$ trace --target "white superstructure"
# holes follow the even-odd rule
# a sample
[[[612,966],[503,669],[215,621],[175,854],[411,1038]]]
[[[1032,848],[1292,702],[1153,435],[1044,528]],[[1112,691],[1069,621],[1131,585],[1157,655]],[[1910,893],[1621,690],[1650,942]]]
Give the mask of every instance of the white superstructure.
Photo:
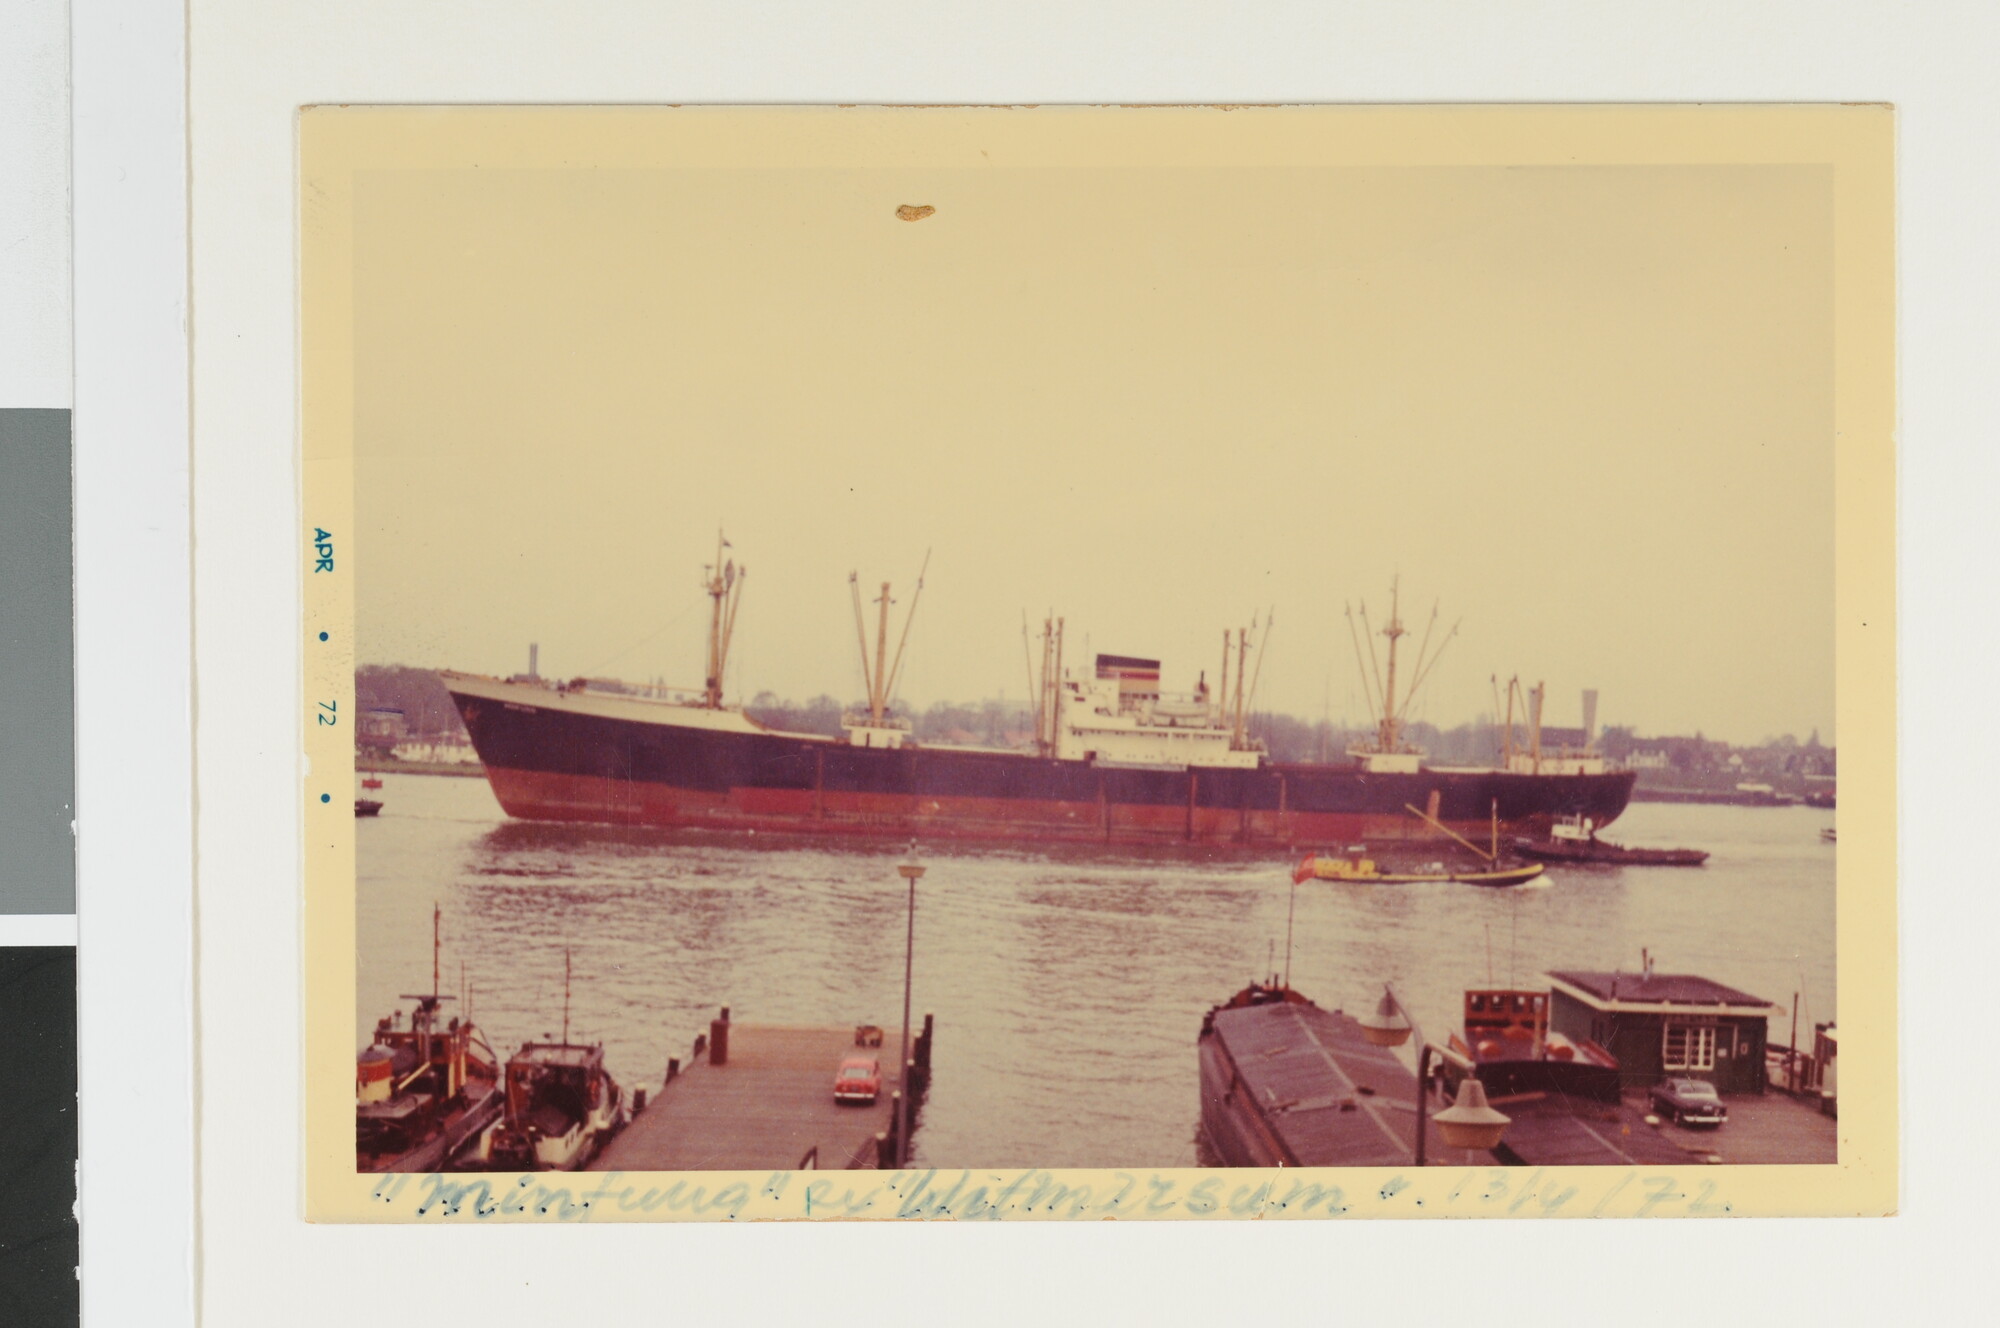
[[[1099,655],[1093,677],[1065,676],[1056,694],[1054,755],[1062,760],[1091,760],[1100,765],[1166,769],[1197,767],[1257,768],[1264,757],[1261,743],[1237,740],[1234,727],[1225,725],[1203,690],[1192,696],[1162,695],[1158,689],[1158,661]]]

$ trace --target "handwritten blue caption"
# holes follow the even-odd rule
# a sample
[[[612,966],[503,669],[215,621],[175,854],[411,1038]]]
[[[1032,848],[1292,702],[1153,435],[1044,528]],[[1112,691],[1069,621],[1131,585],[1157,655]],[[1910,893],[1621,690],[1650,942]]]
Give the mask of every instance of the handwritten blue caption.
[[[1352,1190],[1294,1173],[1237,1172],[1190,1181],[1185,1176],[1112,1172],[1113,1183],[1071,1183],[1053,1171],[1033,1169],[1016,1173],[916,1170],[885,1173],[873,1183],[858,1178],[868,1173],[774,1172],[760,1185],[739,1180],[679,1178],[664,1184],[617,1172],[559,1182],[551,1172],[504,1176],[477,1174],[405,1174],[383,1179],[369,1197],[392,1217],[412,1220],[543,1221],[641,1220],[657,1216],[735,1220],[827,1218],[995,1220],[1197,1217],[1223,1218],[1665,1216],[1725,1216],[1734,1210],[1714,1181],[1685,1182],[1673,1175],[1496,1167],[1421,1172],[1424,1184],[1398,1173],[1379,1186]]]

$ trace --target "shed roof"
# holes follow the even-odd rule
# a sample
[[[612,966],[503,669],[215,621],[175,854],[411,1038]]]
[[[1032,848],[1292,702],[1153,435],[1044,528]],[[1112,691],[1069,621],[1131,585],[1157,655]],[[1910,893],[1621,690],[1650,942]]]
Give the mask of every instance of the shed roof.
[[[1583,971],[1550,971],[1553,987],[1600,1009],[1644,1007],[1686,1007],[1723,1008],[1763,1014],[1773,1007],[1761,998],[1696,975]]]

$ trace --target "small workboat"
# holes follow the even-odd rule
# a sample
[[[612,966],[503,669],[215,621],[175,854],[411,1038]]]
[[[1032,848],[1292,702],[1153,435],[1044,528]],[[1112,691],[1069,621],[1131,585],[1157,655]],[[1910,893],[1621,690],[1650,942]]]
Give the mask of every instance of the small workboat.
[[[372,790],[383,788],[383,781],[378,777],[372,776],[368,776],[361,781],[362,788]]]
[[[1820,838],[1823,842],[1832,843],[1837,843],[1836,832],[1836,827],[1826,827],[1819,830]]]
[[[1541,876],[1546,868],[1540,862],[1508,867],[1490,865],[1472,869],[1449,868],[1444,863],[1432,863],[1421,869],[1409,871],[1384,871],[1375,862],[1355,852],[1345,856],[1320,854],[1307,856],[1293,871],[1295,884],[1311,879],[1360,884],[1457,883],[1491,887],[1506,887],[1522,884]]]
[[[355,803],[355,817],[373,817],[379,814],[384,804],[380,801],[362,798],[356,798]]]
[[[1480,1081],[1489,1103],[1512,1119],[1493,1157],[1510,1165],[1549,1166],[1669,1165],[1690,1160],[1684,1150],[1645,1126],[1642,1110],[1624,1101],[1620,1067],[1614,1054],[1576,1028],[1570,1036],[1551,1027],[1551,995],[1548,990],[1489,987],[1464,992],[1462,1033],[1451,1033],[1442,1078],[1449,1096],[1468,1072]]]
[[[623,1091],[606,1069],[603,1043],[572,1043],[568,1037],[569,960],[566,953],[564,1026],[562,1040],[525,1043],[506,1064],[503,1115],[483,1132],[460,1166],[472,1170],[580,1170],[629,1119]]]
[[[357,1168],[363,1172],[429,1172],[442,1170],[454,1155],[498,1119],[502,1107],[498,1084],[498,1058],[469,1018],[441,1019],[442,1004],[455,998],[437,991],[438,911],[434,908],[434,988],[431,994],[402,997],[416,1003],[405,1028],[399,1010],[378,1021],[372,1043],[358,1054],[356,1085]]]
[[[1560,819],[1551,826],[1548,837],[1543,839],[1516,839],[1514,848],[1522,856],[1546,862],[1595,863],[1618,865],[1672,866],[1699,866],[1710,856],[1706,851],[1681,848],[1662,849],[1629,847],[1598,839],[1592,819],[1576,816]]]

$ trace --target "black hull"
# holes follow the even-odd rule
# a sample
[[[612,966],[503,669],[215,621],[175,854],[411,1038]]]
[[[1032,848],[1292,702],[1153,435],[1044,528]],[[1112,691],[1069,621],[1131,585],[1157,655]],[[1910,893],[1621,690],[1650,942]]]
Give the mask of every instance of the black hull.
[[[1291,848],[1442,839],[1407,809],[1430,811],[1476,842],[1485,840],[1494,815],[1505,833],[1542,833],[1559,816],[1585,816],[1603,826],[1622,813],[1631,795],[1634,773],[1536,776],[1497,771],[1370,773],[1352,765],[1271,764],[1255,769],[1136,770],[1011,753],[942,748],[860,748],[838,741],[764,732],[741,732],[583,713],[554,694],[523,688],[524,702],[452,691],[496,795],[508,814],[527,819],[936,839],[1232,844]]]
[[[1609,865],[1664,866],[1700,866],[1710,855],[1705,851],[1686,849],[1644,849],[1602,844],[1581,845],[1552,841],[1519,840],[1515,847],[1522,856],[1545,862]]]

